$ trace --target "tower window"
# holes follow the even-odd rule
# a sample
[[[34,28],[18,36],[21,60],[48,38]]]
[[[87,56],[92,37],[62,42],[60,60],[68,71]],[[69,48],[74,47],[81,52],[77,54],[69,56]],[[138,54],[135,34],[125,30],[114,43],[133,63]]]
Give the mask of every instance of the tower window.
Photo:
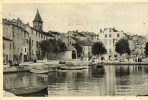
[[[118,35],[117,33],[117,37],[120,37],[119,33]]]

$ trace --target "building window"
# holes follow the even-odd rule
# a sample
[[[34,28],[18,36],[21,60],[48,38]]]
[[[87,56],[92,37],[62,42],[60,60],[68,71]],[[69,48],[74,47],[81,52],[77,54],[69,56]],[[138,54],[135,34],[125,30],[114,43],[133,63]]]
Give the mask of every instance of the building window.
[[[13,41],[13,49],[15,49],[15,46]]]
[[[111,49],[109,49],[109,53],[111,53]]]
[[[111,34],[109,34],[109,37],[111,37]]]
[[[38,41],[36,41],[36,47],[38,47]]]
[[[120,37],[119,33],[118,35],[117,33],[117,37]]]
[[[13,37],[15,37],[14,32],[13,33]]]
[[[115,46],[115,39],[113,39],[113,43]]]
[[[105,34],[105,37],[107,37],[107,34]]]
[[[43,34],[41,34],[41,38],[43,38]]]
[[[26,52],[26,47],[25,49],[25,54]]]
[[[10,50],[11,48],[11,42],[10,44]]]
[[[28,39],[26,39],[26,44],[28,44]]]
[[[32,47],[33,45],[33,39],[32,41]]]
[[[3,49],[5,49],[5,43],[3,43]]]
[[[114,57],[117,57],[117,55],[114,55]]]

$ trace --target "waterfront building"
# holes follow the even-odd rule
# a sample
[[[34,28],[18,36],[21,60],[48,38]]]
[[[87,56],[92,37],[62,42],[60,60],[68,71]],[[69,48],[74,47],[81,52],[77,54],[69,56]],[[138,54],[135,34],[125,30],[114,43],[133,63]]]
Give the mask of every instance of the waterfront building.
[[[126,38],[126,34],[122,31],[119,31],[114,28],[103,28],[105,29],[100,29],[100,33],[98,34],[99,40],[100,41],[102,42],[107,50],[107,54],[104,55],[104,58],[108,60],[113,60],[119,57],[119,55],[115,50],[115,46],[116,42],[123,38]]]
[[[43,22],[38,10],[37,11],[37,12],[33,21],[33,27],[29,26],[31,25],[26,25],[26,30],[29,34],[30,32],[29,37],[29,50],[30,60],[39,60],[43,59],[42,52],[40,47],[39,44],[42,40],[52,39],[55,37],[48,32],[43,31]]]
[[[144,51],[146,50],[144,49],[146,44],[146,40],[145,37],[144,37],[137,35],[132,35],[130,39],[129,40],[129,46],[131,50],[131,56],[136,59],[137,58],[143,58],[145,55]]]
[[[77,39],[82,40],[87,40],[87,36],[83,33],[85,32],[80,32],[77,30],[73,31],[68,31],[68,35]]]
[[[84,41],[82,42],[83,44],[82,48],[83,46],[82,51],[83,59],[85,60],[89,60],[92,56],[92,52],[91,48],[93,44],[93,42],[88,40],[89,41]]]
[[[93,32],[83,32],[81,33],[85,34],[86,37],[87,35],[87,40],[89,40],[93,42],[95,42],[99,41],[99,39],[98,34],[96,34]]]
[[[3,19],[2,21],[3,29],[3,33],[6,33],[4,34],[3,35],[3,64],[7,64],[9,60],[12,60],[13,58],[13,43],[12,38],[13,40],[12,31],[13,28],[11,27],[13,27],[10,21],[6,19]]]
[[[33,27],[30,26],[28,22],[28,24],[24,24],[18,17],[17,21],[16,19],[11,20],[5,19],[3,19],[3,60],[4,64],[8,64],[8,61],[15,61],[24,62],[37,59],[41,59],[43,58],[41,54],[41,50],[39,46],[39,42],[43,40],[49,39],[52,38],[56,38],[52,35],[48,33],[50,32],[44,32],[43,29],[43,22],[40,15],[38,9],[35,17],[33,21]]]
[[[3,46],[4,53],[3,51],[4,55],[4,59],[3,57],[4,63],[5,61],[7,65],[9,59],[9,61],[12,61],[16,60],[21,61],[27,61],[28,53],[28,43],[29,33],[25,30],[25,26],[19,18],[16,21],[15,19],[11,20],[3,19],[3,37],[4,41],[3,45],[4,47]],[[9,39],[9,44],[7,41],[6,43],[6,39],[8,41]],[[9,51],[9,56],[8,54]]]

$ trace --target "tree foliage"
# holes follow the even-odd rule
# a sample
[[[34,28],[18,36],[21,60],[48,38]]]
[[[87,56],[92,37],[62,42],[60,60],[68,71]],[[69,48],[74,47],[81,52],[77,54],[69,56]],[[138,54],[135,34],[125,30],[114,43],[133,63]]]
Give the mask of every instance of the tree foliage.
[[[130,51],[128,40],[124,39],[122,39],[117,42],[116,43],[115,47],[115,51],[119,53],[121,55],[125,53],[127,53],[129,55],[131,53],[131,49]]]
[[[42,55],[45,56],[49,55],[47,54],[56,53],[54,54],[65,52],[67,48],[65,43],[60,41],[61,40],[51,39],[47,39],[49,40],[44,40],[40,42],[40,47],[42,51]]]
[[[100,55],[108,53],[107,52],[107,51],[105,47],[102,42],[95,42],[92,47],[92,54],[96,55]]]
[[[77,56],[80,57],[81,55],[82,50],[83,48],[81,47],[83,46],[78,43],[76,43],[72,45],[74,46],[74,47],[77,51]]]
[[[148,56],[148,43],[147,41],[145,48],[145,54],[147,58]]]

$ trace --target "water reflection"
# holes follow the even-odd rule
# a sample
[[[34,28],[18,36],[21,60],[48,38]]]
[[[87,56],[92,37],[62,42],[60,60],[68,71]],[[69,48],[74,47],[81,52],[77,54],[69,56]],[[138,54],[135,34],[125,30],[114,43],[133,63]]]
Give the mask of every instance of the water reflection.
[[[103,78],[105,73],[105,71],[104,66],[98,66],[94,65],[94,66],[89,67],[89,69],[91,73],[92,78]]]
[[[145,93],[147,92],[144,92],[148,90],[148,66],[131,66],[133,65],[127,66],[129,65],[119,66],[108,65],[100,67],[92,66],[91,66],[84,70],[60,70],[57,72],[48,73],[48,75],[44,74],[35,74],[27,72],[19,73],[8,74],[4,74],[4,80],[3,84],[4,88],[9,88],[26,87],[33,86],[48,85],[48,96],[99,96],[110,96],[108,95],[115,96],[125,96],[123,95],[133,96],[137,95],[141,93]]]

